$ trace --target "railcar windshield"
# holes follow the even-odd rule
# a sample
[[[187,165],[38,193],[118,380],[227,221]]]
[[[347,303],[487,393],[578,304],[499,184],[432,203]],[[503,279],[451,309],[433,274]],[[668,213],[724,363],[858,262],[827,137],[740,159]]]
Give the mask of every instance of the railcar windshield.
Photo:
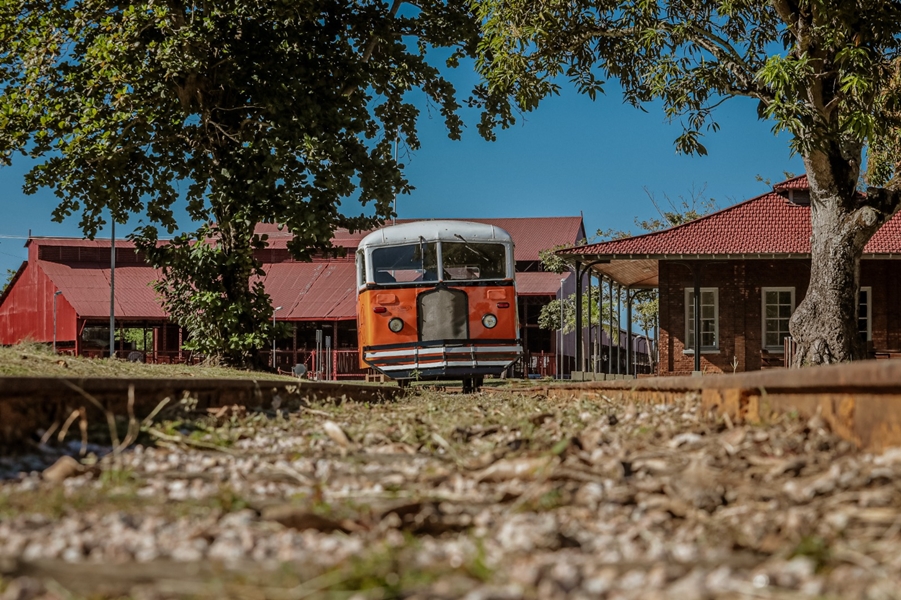
[[[506,250],[504,244],[460,241],[461,242],[442,242],[443,280],[471,280],[504,279],[506,275]]]
[[[375,283],[385,284],[396,283],[406,283],[424,281],[438,281],[437,242],[424,242],[389,247],[377,248],[372,251],[372,270]]]

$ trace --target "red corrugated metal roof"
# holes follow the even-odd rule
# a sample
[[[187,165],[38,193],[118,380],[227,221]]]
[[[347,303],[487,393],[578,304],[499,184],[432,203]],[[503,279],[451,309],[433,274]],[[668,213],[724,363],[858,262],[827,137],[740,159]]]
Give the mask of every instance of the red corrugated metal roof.
[[[508,232],[514,240],[515,248],[514,253],[516,261],[535,261],[539,259],[539,251],[563,244],[572,244],[585,237],[581,217],[541,217],[537,218],[508,218],[486,219],[470,219],[474,222],[494,225]]]
[[[355,268],[352,261],[320,261],[313,263],[286,262],[264,264],[266,275],[263,280],[274,306],[284,306],[276,318],[294,320],[335,320],[354,319],[356,315]],[[109,313],[109,264],[105,262],[40,260],[34,251],[35,262],[61,291],[80,318],[105,318]],[[581,217],[555,217],[551,218],[480,219],[474,221],[498,226],[510,233],[516,242],[516,260],[537,260],[539,250],[578,240],[583,234]],[[162,319],[166,316],[151,285],[159,273],[146,265],[124,264],[116,267],[116,315],[122,319]],[[520,278],[520,291],[526,295],[553,295],[559,286],[560,275],[549,273],[527,273]],[[31,238],[26,245],[45,246],[83,248],[109,248],[109,239]],[[271,246],[284,248],[290,235],[280,232],[274,224],[260,224],[256,231],[269,233]],[[350,233],[339,229],[333,241],[337,245],[354,249],[367,232]],[[119,240],[116,247],[133,248],[133,243]]]
[[[333,262],[299,263],[279,263],[264,265],[266,274],[263,280],[267,293],[271,295],[273,306],[284,307],[276,314],[277,319],[294,320],[333,320],[354,319],[356,315],[355,266],[350,262],[337,261]]]
[[[100,238],[92,240],[80,238],[52,237],[33,237],[26,240],[25,247],[27,247],[33,243],[38,245],[51,246],[80,247],[87,247],[110,248],[110,240]],[[129,240],[123,239],[116,239],[116,248],[134,248],[135,244]]]
[[[263,279],[266,290],[272,298],[273,305],[285,307],[277,315],[278,319],[309,320],[353,319],[356,315],[355,275],[353,262],[320,262],[316,263],[280,263],[263,265],[267,275]],[[81,263],[75,266],[39,260],[39,264],[81,318],[103,318],[109,315],[109,266],[97,263]],[[124,266],[116,268],[116,317],[123,319],[161,319],[166,317],[151,286],[157,275],[157,271],[148,267]]]
[[[569,277],[572,273],[534,272],[524,272],[516,274],[516,281],[517,293],[522,296],[552,296],[558,294],[561,286],[560,281]]]
[[[784,197],[774,191],[741,203],[688,223],[658,232],[568,249],[567,253],[583,255],[642,255],[658,257],[680,255],[798,254],[809,254],[811,231],[810,206],[792,204]],[[867,254],[901,253],[901,213],[897,213],[875,234],[863,251]],[[805,175],[777,185],[778,189],[807,189]]]
[[[573,244],[585,236],[581,217],[527,217],[521,218],[471,219],[457,219],[498,226],[507,231],[513,238],[515,245],[515,259],[519,261],[531,261],[538,260],[540,251],[564,244]],[[75,238],[35,237],[26,241],[26,247],[32,244],[48,246],[106,248],[110,247],[110,240],[99,238],[92,240]],[[267,233],[269,248],[284,249],[292,235],[286,231],[279,231],[277,224],[261,223],[255,229],[256,233]],[[336,246],[352,249],[357,247],[361,239],[371,232],[366,231],[350,233],[347,229],[339,228],[334,233],[332,243]],[[135,248],[134,243],[124,239],[116,239],[116,248]],[[417,221],[416,219],[398,219],[398,224]]]
[[[538,261],[540,251],[564,244],[573,244],[585,236],[581,217],[528,217],[530,218],[456,219],[479,223],[483,223],[497,226],[506,231],[512,236],[515,246],[515,260],[520,261]],[[290,232],[280,231],[275,224],[259,224],[256,229],[256,233],[266,233],[271,248],[285,248],[291,237]],[[352,249],[357,248],[361,239],[367,235],[368,231],[351,233],[345,229],[338,229],[332,239],[334,245]],[[414,219],[398,219],[397,224],[419,221]]]
[[[93,263],[79,263],[73,266],[49,261],[38,261],[39,266],[63,293],[63,297],[71,304],[77,314],[83,318],[101,318],[109,315],[110,285],[109,264]],[[116,294],[116,317],[124,319],[165,319],[166,314],[161,307],[151,286],[157,275],[157,271],[147,266],[122,266],[116,268],[115,278]]]

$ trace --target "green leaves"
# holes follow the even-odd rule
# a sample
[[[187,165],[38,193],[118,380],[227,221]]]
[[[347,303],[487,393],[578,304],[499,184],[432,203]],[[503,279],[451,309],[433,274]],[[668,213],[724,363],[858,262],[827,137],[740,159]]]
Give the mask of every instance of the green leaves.
[[[681,121],[684,130],[675,141],[679,152],[706,154],[701,137],[717,124],[710,120],[714,109],[733,96],[749,96],[760,102],[759,116],[774,120],[774,130],[791,132],[795,150],[805,154],[832,146],[866,145],[901,128],[901,88],[897,76],[901,51],[901,5],[889,0],[870,2],[801,2],[792,4],[735,0],[714,3],[695,0],[551,0],[541,3],[471,0],[482,22],[483,36],[476,65],[487,83],[480,101],[487,114],[483,119],[484,130],[511,126],[514,110],[533,111],[544,97],[556,93],[559,80],[566,79],[579,91],[595,99],[603,79],[618,79],[626,101],[638,107],[650,101],[661,101],[668,119]]]
[[[19,152],[38,161],[25,179],[26,192],[50,187],[61,200],[53,215],[59,221],[78,213],[84,234],[92,238],[107,221],[110,210],[120,223],[137,214],[148,225],[136,235],[148,247],[159,231],[170,234],[214,221],[222,231],[238,224],[246,224],[228,246],[216,246],[220,259],[197,248],[192,256],[209,270],[189,270],[181,253],[188,253],[189,239],[181,239],[171,254],[157,254],[157,264],[186,280],[166,283],[173,299],[181,298],[195,308],[172,313],[232,351],[243,352],[261,341],[252,324],[264,315],[244,269],[253,240],[252,224],[280,222],[295,236],[289,248],[300,258],[331,250],[330,239],[337,226],[355,230],[369,227],[390,216],[394,195],[411,189],[389,149],[397,138],[413,150],[420,146],[415,127],[420,110],[408,100],[410,91],[419,89],[440,111],[452,138],[462,134],[457,91],[444,77],[432,48],[452,48],[455,61],[474,54],[479,27],[469,9],[459,0],[425,0],[413,11],[398,13],[397,6],[378,0],[312,0],[301,4],[279,0],[227,0],[199,3],[161,3],[150,0],[117,3],[106,0],[0,0],[0,163]],[[232,306],[218,305],[205,291],[209,279],[222,281],[229,294],[245,298]],[[178,199],[186,202],[192,224],[177,223],[172,207]],[[218,337],[195,316],[215,314],[224,328]],[[370,206],[366,216],[339,210],[342,200]],[[195,235],[212,235],[204,225]],[[185,281],[199,293],[192,299]]]

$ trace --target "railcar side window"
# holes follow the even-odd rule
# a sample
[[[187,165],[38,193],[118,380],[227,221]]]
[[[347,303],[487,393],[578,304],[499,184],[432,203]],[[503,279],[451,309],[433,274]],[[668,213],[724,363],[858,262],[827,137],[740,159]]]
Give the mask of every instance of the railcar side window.
[[[366,281],[366,273],[365,256],[365,252],[359,249],[356,254],[357,282],[358,287],[365,285]]]
[[[505,245],[492,243],[458,242],[442,242],[442,249],[444,276],[444,280],[468,280],[501,279],[505,278],[506,272]]]
[[[422,243],[380,248],[374,249],[372,253],[372,265],[375,282],[380,284],[407,283],[425,281],[437,281],[438,277],[437,256],[437,244],[433,242],[429,243]]]

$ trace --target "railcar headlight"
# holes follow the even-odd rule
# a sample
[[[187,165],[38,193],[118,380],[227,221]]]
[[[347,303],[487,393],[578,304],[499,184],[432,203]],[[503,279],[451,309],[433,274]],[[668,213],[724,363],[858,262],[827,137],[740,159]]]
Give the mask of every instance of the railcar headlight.
[[[497,324],[497,317],[494,315],[489,313],[482,317],[482,322],[485,327],[489,329],[494,328]]]
[[[389,320],[388,326],[391,331],[395,333],[399,333],[403,329],[404,323],[400,318],[395,317]]]

